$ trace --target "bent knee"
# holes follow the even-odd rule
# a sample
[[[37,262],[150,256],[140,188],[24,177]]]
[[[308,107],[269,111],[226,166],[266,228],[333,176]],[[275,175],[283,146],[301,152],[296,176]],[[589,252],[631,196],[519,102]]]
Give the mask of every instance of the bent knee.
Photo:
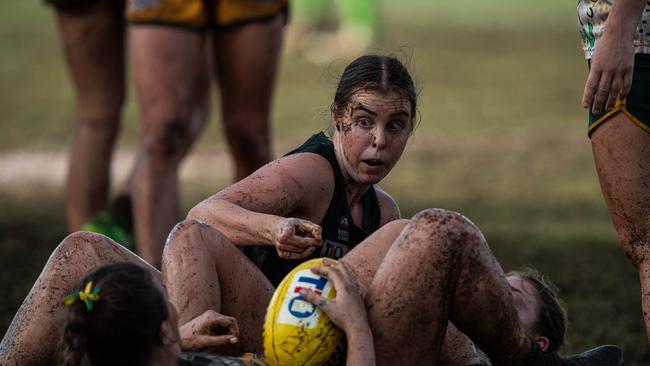
[[[410,220],[413,225],[415,225],[427,228],[434,228],[437,230],[443,229],[445,231],[449,231],[474,234],[480,233],[477,227],[468,219],[460,213],[448,210],[435,208],[431,208],[419,212]]]
[[[164,250],[163,257],[172,257],[185,256],[189,254],[196,255],[199,253],[207,253],[207,251],[214,249],[223,244],[227,239],[217,230],[209,225],[197,220],[187,219],[178,223],[171,231],[167,238]]]
[[[187,219],[177,223],[170,232],[166,240],[165,247],[165,251],[176,251],[192,244],[192,240],[189,240],[193,235],[200,234],[201,228],[204,224],[199,221],[191,219]]]
[[[418,212],[410,221],[410,226],[411,230],[422,231],[433,240],[424,241],[427,245],[434,246],[438,249],[444,247],[448,247],[454,249],[462,249],[470,246],[483,245],[485,240],[481,232],[471,221],[461,214],[456,212],[442,209],[431,208]]]
[[[61,242],[53,252],[52,257],[60,261],[72,261],[77,260],[90,261],[94,260],[100,262],[104,258],[110,257],[109,253],[115,253],[114,256],[122,256],[121,252],[125,250],[109,238],[101,234],[91,232],[79,231],[70,234]]]

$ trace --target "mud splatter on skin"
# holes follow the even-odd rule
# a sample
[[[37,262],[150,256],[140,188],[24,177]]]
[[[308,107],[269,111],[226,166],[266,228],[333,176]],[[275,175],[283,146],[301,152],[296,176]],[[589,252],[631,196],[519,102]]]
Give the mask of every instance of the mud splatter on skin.
[[[273,292],[273,288],[261,277],[257,281],[253,280],[256,276],[263,276],[259,271],[255,271],[251,262],[245,259],[242,253],[221,234],[210,226],[187,219],[170,239],[168,250],[172,250],[163,263],[163,278],[168,287],[170,299],[176,306],[179,314],[179,323],[183,324],[208,310],[212,310],[224,315],[234,317],[239,327],[239,342],[235,345],[217,348],[219,353],[234,354],[245,352],[262,352],[261,332],[265,307]],[[184,303],[183,299],[193,299]]]
[[[360,223],[364,212],[358,205],[359,200],[371,185],[379,183],[392,169],[400,158],[412,129],[412,119],[409,110],[411,106],[406,106],[401,95],[394,92],[380,92],[370,89],[356,92],[345,107],[337,109],[337,118],[335,122],[337,129],[332,137],[334,143],[336,155],[345,183],[346,197],[355,223]],[[379,137],[382,132],[385,140],[382,144],[378,143]],[[401,125],[407,126],[403,129],[395,127]],[[375,160],[372,166],[367,162],[371,160]]]
[[[131,261],[142,265],[156,273],[154,269],[138,258],[103,236],[84,232],[78,232],[70,235],[57,247],[14,318],[0,346],[0,365],[51,364],[59,357],[59,345],[67,313],[61,299],[70,293],[78,282],[92,270],[102,265],[118,262]]]
[[[368,299],[369,314],[378,349],[385,347],[401,347],[409,353],[424,354],[432,351],[430,344],[439,344],[444,334],[447,319],[452,319],[461,330],[477,340],[483,348],[496,355],[518,355],[524,348],[526,337],[519,323],[505,276],[491,253],[480,231],[468,220],[461,215],[449,211],[431,209],[421,212],[412,219],[390,249],[375,278]],[[414,336],[405,341],[397,329],[409,328]],[[503,334],[494,337],[495,328]],[[394,293],[399,293],[401,297],[395,298]]]

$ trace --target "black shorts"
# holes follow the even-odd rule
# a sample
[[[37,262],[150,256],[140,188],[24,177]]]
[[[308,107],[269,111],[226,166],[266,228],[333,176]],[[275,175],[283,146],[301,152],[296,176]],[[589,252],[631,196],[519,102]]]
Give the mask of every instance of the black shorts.
[[[617,100],[614,108],[608,111],[604,111],[595,115],[589,109],[589,126],[588,133],[589,137],[598,126],[607,121],[610,117],[619,112],[623,113],[633,122],[645,131],[650,133],[650,54],[636,54],[631,89],[629,94],[625,100]]]

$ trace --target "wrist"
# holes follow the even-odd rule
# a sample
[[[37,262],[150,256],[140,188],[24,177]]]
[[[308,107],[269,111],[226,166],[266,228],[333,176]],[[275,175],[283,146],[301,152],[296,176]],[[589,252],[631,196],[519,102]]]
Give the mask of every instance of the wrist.
[[[267,225],[264,226],[265,228],[261,233],[266,245],[269,246],[275,247],[278,234],[279,226],[284,219],[285,218],[273,215],[268,215],[269,220]]]
[[[369,325],[367,319],[359,319],[345,328],[344,331],[349,339],[360,339],[368,337],[372,338],[372,332]]]
[[[375,365],[374,340],[369,326],[366,321],[365,324],[355,327],[348,332],[346,332],[348,353],[346,364],[357,365]]]

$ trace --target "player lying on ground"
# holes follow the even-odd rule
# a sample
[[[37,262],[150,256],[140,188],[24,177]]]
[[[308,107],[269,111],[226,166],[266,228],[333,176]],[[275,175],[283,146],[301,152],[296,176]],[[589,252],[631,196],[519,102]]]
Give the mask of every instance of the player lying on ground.
[[[403,220],[392,222],[375,233],[340,261],[354,272],[367,312],[367,320],[371,330],[378,364],[421,364],[422,360],[442,360],[455,365],[469,365],[479,363],[473,347],[457,333],[445,335],[449,319],[485,352],[496,365],[564,365],[555,352],[563,340],[563,322],[560,309],[551,310],[558,332],[541,335],[531,314],[545,314],[555,306],[534,298],[533,291],[517,291],[516,279],[507,279],[478,229],[461,215],[447,211],[430,209],[419,213],[410,221]],[[194,221],[187,221],[178,225],[170,235],[163,262],[162,281],[167,287],[170,302],[180,309],[178,325],[186,329],[202,322],[201,318],[216,312],[229,329],[226,337],[211,338],[224,345],[216,348],[219,352],[234,353],[245,351],[258,353],[262,351],[262,323],[273,288],[264,275],[242,253],[214,228]],[[47,365],[57,358],[60,351],[54,339],[61,339],[66,322],[66,309],[61,301],[85,275],[100,266],[117,262],[133,262],[149,269],[157,282],[158,272],[139,258],[103,236],[81,232],[69,236],[56,249],[14,319],[0,346],[0,365]],[[202,343],[182,338],[182,347],[187,350],[204,349],[214,343]],[[337,312],[326,305],[323,310],[337,320]],[[361,332],[360,343],[368,342],[368,333]],[[442,347],[444,342],[455,342],[452,347]],[[352,330],[344,322],[338,324],[348,331]],[[182,319],[195,311],[197,316]],[[123,341],[121,337],[113,337],[115,342]]]
[[[210,335],[208,331],[221,327],[233,326],[231,319],[212,311],[208,311],[179,329],[177,315],[157,272],[140,263],[121,262],[99,267],[79,282],[65,300],[67,307],[59,363],[68,366],[78,366],[86,356],[93,366],[108,365],[178,365],[182,366],[203,365],[211,358],[216,358],[214,364],[225,365],[216,361],[228,361],[227,365],[263,365],[263,360],[253,355],[237,358],[221,357],[192,353],[184,353],[181,358],[181,344],[190,344],[194,347],[208,348],[231,343],[232,338],[228,335]],[[355,360],[372,361],[373,354],[356,345],[355,338],[372,339],[361,332],[370,333],[366,323],[361,323],[353,317],[336,317],[341,328],[345,329],[348,336],[350,364],[359,364]],[[327,304],[327,308],[341,313],[341,306],[366,316],[360,296],[350,296],[344,283],[335,280],[340,291],[336,303]],[[357,300],[351,303],[348,299]],[[365,325],[365,329],[357,325]]]

